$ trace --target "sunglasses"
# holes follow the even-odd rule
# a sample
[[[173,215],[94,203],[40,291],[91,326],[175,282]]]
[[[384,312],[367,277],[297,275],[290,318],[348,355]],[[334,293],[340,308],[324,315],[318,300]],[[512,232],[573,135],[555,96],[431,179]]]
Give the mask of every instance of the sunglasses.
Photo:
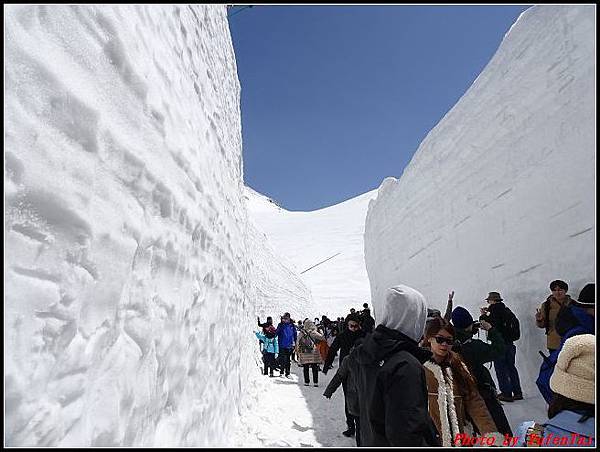
[[[434,337],[438,345],[439,344],[447,344],[451,346],[455,343],[454,342],[453,338],[449,338],[441,336],[436,336]]]

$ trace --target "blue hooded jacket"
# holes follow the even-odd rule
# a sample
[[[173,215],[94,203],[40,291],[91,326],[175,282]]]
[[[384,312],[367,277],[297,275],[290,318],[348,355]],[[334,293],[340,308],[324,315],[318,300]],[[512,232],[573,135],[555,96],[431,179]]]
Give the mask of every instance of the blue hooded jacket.
[[[297,331],[292,323],[285,323],[281,322],[277,327],[276,333],[278,337],[279,348],[292,348],[297,340]]]

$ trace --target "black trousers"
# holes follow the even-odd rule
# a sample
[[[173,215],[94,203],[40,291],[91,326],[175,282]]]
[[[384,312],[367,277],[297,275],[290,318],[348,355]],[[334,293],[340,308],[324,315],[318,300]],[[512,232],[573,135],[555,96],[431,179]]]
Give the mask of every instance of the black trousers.
[[[347,384],[345,379],[342,383],[342,387],[344,395],[344,405],[346,420],[347,425],[349,429],[356,430],[356,425],[358,422],[356,418],[351,414],[349,413],[346,398]]]
[[[290,358],[293,348],[280,348],[280,350],[279,357],[281,366],[280,368],[281,372],[285,372],[285,374],[287,377],[290,373],[290,369],[291,365]]]
[[[495,395],[490,397],[487,393],[486,397],[482,397],[493,420],[499,432],[506,435],[513,436],[510,426],[503,409],[502,406],[495,396]]]
[[[356,425],[355,432],[355,438],[357,447],[360,447],[361,445],[360,430],[360,426],[359,417],[357,416],[353,416]]]
[[[303,366],[304,382],[306,383],[310,383],[309,376],[309,368],[312,369],[313,379],[313,383],[318,383],[318,381],[319,365],[315,363],[311,364],[304,364]]]
[[[276,366],[275,357],[274,353],[264,352],[263,351],[264,361],[264,374],[267,375],[267,373],[270,369],[270,374],[272,375],[274,370]]]

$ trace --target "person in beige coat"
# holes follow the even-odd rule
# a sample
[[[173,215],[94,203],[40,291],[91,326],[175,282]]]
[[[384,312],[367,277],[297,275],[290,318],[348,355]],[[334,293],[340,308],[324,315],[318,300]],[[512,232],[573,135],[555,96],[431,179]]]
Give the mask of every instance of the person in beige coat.
[[[450,323],[439,317],[430,321],[427,326],[423,343],[425,347],[430,348],[433,354],[431,359],[424,363],[428,393],[429,413],[439,432],[444,446],[460,445],[461,434],[467,434],[473,436],[476,432],[487,437],[493,436],[498,438],[502,438],[485,404],[478,391],[475,380],[468,368],[457,353],[450,351],[454,341],[454,329]]]
[[[319,365],[323,363],[323,360],[319,350],[318,344],[322,341],[326,340],[324,336],[318,332],[314,322],[306,318],[303,324],[303,328],[299,333],[296,348],[296,352],[299,364],[303,366],[304,380],[305,387],[310,385],[309,374],[309,369],[312,369],[314,387],[318,387],[318,381]]]

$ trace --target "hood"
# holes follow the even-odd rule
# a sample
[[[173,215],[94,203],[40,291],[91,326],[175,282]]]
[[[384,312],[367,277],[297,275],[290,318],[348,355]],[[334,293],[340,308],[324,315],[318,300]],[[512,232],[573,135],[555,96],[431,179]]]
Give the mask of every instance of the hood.
[[[432,355],[431,351],[418,346],[417,342],[399,331],[388,328],[380,324],[376,328],[373,333],[360,340],[362,345],[356,347],[354,354],[357,362],[364,364],[372,364],[377,363],[391,354],[401,351],[407,351],[417,358],[422,363],[426,362]]]
[[[316,327],[313,321],[309,320],[305,320],[307,321],[303,322],[303,329],[308,332],[316,331],[317,328]]]
[[[571,312],[579,323],[580,327],[586,331],[595,334],[595,318],[586,312],[585,308],[573,305],[571,308]]]
[[[391,329],[399,331],[413,340],[418,342],[421,338],[423,334],[427,315],[427,308],[424,296],[416,290],[404,285],[398,285],[387,290],[380,318],[381,325]]]

